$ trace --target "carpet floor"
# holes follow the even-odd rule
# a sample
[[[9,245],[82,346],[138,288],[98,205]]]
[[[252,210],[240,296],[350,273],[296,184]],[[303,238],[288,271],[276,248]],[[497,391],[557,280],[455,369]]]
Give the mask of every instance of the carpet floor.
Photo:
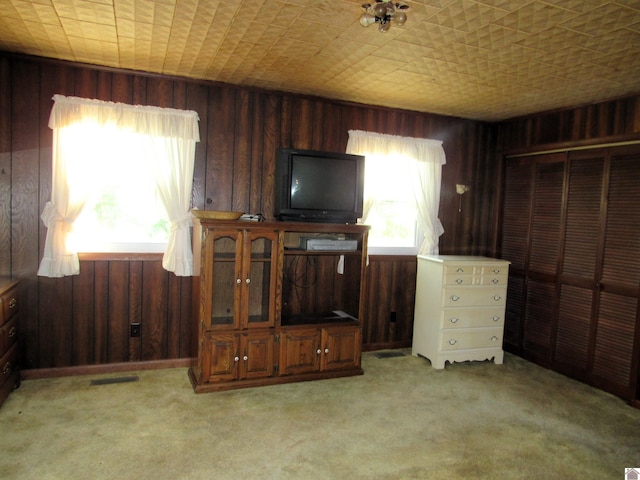
[[[365,374],[361,376],[194,395],[184,368],[24,381],[0,409],[0,478],[5,479],[333,479],[574,479],[624,479],[626,467],[640,467],[640,412],[613,396],[506,353],[503,366],[487,362],[463,362],[435,371],[427,360],[411,355],[385,356],[365,352],[362,361]]]

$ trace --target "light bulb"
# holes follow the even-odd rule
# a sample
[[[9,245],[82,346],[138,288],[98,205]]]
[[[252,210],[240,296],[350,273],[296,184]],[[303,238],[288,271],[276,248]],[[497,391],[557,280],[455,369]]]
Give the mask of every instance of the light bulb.
[[[379,31],[382,32],[387,32],[390,28],[391,24],[390,22],[386,22],[382,23],[382,21],[379,26]]]
[[[404,24],[405,23],[407,19],[407,15],[403,12],[397,12],[394,17],[394,21],[400,26]]]
[[[377,4],[373,6],[373,11],[376,17],[381,18],[385,17],[387,13],[387,6],[382,3],[377,3]]]
[[[364,27],[366,27],[370,25],[375,22],[375,18],[372,14],[364,13],[360,18],[360,24]]]

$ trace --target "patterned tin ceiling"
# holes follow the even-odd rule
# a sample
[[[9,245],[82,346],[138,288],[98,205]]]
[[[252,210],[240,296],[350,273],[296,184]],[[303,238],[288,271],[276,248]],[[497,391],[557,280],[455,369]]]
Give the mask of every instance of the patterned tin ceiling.
[[[0,0],[0,50],[107,66],[230,83],[488,121],[494,121],[532,113],[640,93],[640,0],[408,0],[408,21],[403,27],[392,26],[389,32],[380,33],[375,25],[365,28],[359,24],[362,0]]]

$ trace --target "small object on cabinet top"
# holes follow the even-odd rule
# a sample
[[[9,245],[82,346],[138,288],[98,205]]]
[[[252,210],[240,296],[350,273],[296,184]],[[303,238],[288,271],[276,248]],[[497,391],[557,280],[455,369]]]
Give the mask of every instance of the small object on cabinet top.
[[[193,209],[192,214],[197,217],[202,219],[223,220],[236,220],[242,216],[244,212],[222,211],[201,210]]]

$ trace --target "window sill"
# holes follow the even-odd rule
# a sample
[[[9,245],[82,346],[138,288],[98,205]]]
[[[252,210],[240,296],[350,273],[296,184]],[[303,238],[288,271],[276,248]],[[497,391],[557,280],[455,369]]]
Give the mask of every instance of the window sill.
[[[122,252],[84,252],[78,254],[79,260],[82,261],[161,261],[164,253],[144,253],[136,252],[132,253]]]

